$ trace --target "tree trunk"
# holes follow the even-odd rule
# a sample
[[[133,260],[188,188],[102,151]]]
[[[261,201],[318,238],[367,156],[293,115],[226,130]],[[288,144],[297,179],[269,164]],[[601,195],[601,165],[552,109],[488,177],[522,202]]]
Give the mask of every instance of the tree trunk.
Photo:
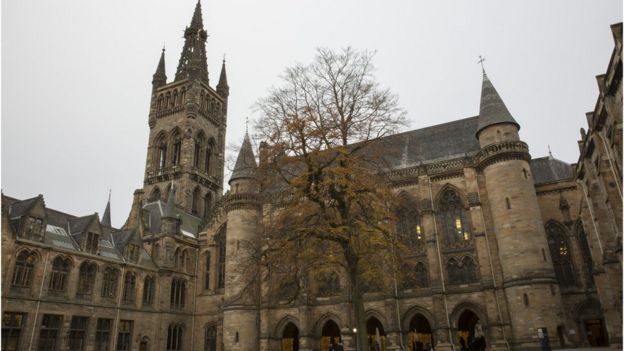
[[[348,274],[350,282],[352,302],[352,306],[354,315],[355,323],[354,327],[358,329],[355,336],[357,351],[369,351],[368,338],[366,327],[365,313],[362,288],[361,285],[361,280],[359,275],[358,262],[358,258],[347,254]]]

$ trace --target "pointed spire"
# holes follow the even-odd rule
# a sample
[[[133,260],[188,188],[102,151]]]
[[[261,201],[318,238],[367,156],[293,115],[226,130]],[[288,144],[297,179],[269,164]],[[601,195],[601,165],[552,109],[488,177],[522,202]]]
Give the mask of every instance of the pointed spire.
[[[519,130],[519,125],[514,119],[507,108],[485,72],[483,70],[483,79],[480,106],[479,122],[476,134],[477,137],[482,130],[490,126],[503,123],[508,123],[515,124]]]
[[[102,217],[101,222],[104,225],[110,227],[112,227],[111,222],[110,207],[111,191],[109,188],[109,192],[108,201],[105,210]]]
[[[201,12],[201,4],[198,0],[190,25],[184,31],[185,43],[180,58],[175,77],[175,81],[186,79],[197,79],[208,85],[208,75],[205,42],[206,44],[207,34],[203,26],[203,22]]]
[[[201,4],[199,0],[198,1],[195,8],[191,22],[191,24],[189,28],[196,29],[203,29],[203,21],[202,17]]]
[[[225,55],[222,62],[222,66],[220,74],[219,81],[216,87],[216,90],[222,97],[227,98],[229,94],[229,87],[227,81],[226,66]]]
[[[171,190],[170,190],[168,199],[163,213],[163,217],[173,217],[174,215],[175,203],[175,199],[176,189],[175,185],[172,180],[171,186]]]
[[[257,166],[253,150],[248,133],[246,133],[241,147],[238,156],[230,181],[231,182],[236,179],[243,178],[254,178],[257,170]]]
[[[166,80],[167,78],[165,70],[165,48],[163,47],[159,62],[155,74],[154,72],[152,83],[154,88],[156,88],[166,84]]]

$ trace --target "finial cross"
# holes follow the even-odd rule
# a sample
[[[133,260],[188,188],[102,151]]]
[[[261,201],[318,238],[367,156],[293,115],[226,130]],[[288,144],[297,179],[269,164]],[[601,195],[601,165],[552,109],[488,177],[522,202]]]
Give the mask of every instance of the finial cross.
[[[485,72],[483,63],[486,59],[480,55],[479,54],[479,58],[478,62],[481,66],[482,67],[482,71]]]
[[[548,148],[549,156],[552,157],[552,153],[550,145],[548,143]]]

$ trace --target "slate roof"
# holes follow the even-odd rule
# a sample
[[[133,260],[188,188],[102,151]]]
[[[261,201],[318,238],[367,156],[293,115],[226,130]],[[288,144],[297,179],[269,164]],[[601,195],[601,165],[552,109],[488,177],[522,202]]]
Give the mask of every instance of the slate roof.
[[[160,233],[161,223],[161,218],[165,216],[166,204],[163,200],[158,200],[144,205],[143,209],[148,212],[148,216],[143,218],[147,227],[147,231],[151,233]],[[186,211],[174,205],[172,212],[171,217],[179,217],[181,221],[180,228],[182,234],[191,237],[197,238],[203,220],[186,212]]]
[[[574,178],[574,172],[571,165],[563,161],[556,159],[551,156],[546,157],[531,159],[530,165],[533,176],[534,182],[536,184],[550,183]]]
[[[238,155],[236,163],[234,169],[230,178],[230,181],[240,178],[251,178],[255,176],[257,168],[257,166],[252,146],[247,133],[246,132],[245,137]]]
[[[476,133],[477,137],[480,131],[489,126],[502,123],[511,123],[516,125],[520,129],[519,125],[512,116],[486,74],[484,71],[483,76],[482,90],[480,103],[479,124]]]
[[[81,252],[80,248],[74,237],[85,231],[92,220],[97,220],[96,214],[80,217],[75,216],[46,207],[45,210],[46,218],[46,225],[44,239],[44,243],[53,247],[65,250],[70,250]],[[114,260],[123,261],[123,246],[117,244],[125,244],[131,236],[127,231],[121,231],[114,228],[104,227],[102,235],[100,237],[100,256]],[[2,206],[7,207],[10,211],[10,217],[14,219],[21,217],[27,214],[37,200],[37,197],[25,200],[19,200],[2,194]],[[139,265],[146,267],[156,267],[147,252],[141,248]]]
[[[479,143],[475,136],[480,116],[475,116],[415,130],[389,136],[382,139],[377,142],[383,153],[383,159],[391,170],[412,167],[421,163],[441,161],[461,157],[475,155],[480,149]]]

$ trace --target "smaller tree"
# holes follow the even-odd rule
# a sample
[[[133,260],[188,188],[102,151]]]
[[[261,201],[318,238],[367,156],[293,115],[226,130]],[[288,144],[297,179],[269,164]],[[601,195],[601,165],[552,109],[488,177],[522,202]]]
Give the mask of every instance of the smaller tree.
[[[396,133],[406,123],[404,111],[398,107],[398,98],[387,89],[381,89],[373,76],[372,53],[348,48],[338,52],[319,48],[315,61],[309,65],[297,65],[286,70],[281,87],[272,89],[266,98],[260,100],[257,105],[261,115],[255,127],[263,141],[260,153],[264,195],[271,199],[273,206],[267,219],[264,261],[270,276],[278,285],[291,286],[293,281],[297,282],[297,292],[311,293],[310,279],[325,273],[338,272],[347,278],[346,288],[351,299],[358,330],[358,344],[367,344],[363,298],[364,282],[381,282],[380,286],[391,286],[392,270],[398,266],[397,254],[403,250],[402,241],[395,235],[392,212],[395,198],[385,178],[384,149],[378,141],[385,136]]]

